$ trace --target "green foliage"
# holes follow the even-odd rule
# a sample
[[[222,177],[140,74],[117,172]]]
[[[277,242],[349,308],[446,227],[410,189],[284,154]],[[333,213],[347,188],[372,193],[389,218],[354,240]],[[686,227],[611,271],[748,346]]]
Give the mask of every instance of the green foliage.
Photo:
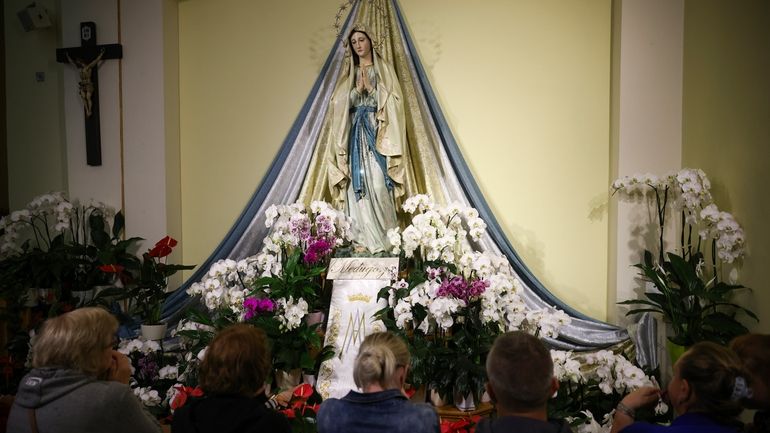
[[[737,318],[737,314],[741,313],[757,321],[757,316],[750,310],[730,301],[732,294],[737,290],[746,288],[741,285],[733,285],[713,278],[706,281],[700,276],[698,268],[703,260],[702,253],[698,252],[686,258],[672,253],[667,254],[668,260],[655,264],[651,251],[645,251],[643,263],[635,265],[646,280],[652,282],[657,291],[648,291],[644,294],[646,299],[628,300],[619,303],[637,307],[626,313],[629,315],[646,312],[660,313],[671,324],[674,335],[668,338],[675,344],[686,346],[705,340],[726,344],[736,336],[749,331]]]

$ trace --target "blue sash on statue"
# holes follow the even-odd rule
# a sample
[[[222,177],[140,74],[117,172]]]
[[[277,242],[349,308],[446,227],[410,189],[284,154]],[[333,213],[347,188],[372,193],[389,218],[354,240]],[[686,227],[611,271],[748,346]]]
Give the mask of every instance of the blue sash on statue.
[[[357,200],[360,200],[366,193],[366,187],[364,184],[361,168],[361,145],[362,135],[356,131],[362,130],[365,135],[368,145],[383,173],[388,191],[392,191],[394,186],[392,181],[387,172],[386,158],[376,150],[375,143],[376,138],[375,129],[370,120],[368,113],[376,112],[376,107],[370,106],[360,106],[349,109],[352,115],[350,136],[351,172],[352,184]]]

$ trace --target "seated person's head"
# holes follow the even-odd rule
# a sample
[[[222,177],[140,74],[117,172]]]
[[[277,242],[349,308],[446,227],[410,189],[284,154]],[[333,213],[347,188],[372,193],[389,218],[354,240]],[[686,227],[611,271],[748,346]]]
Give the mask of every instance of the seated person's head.
[[[77,309],[45,321],[37,337],[32,350],[32,363],[34,368],[54,367],[79,370],[88,375],[105,378],[112,361],[112,350],[115,343],[115,336],[118,326],[117,320],[108,312],[100,308],[89,307]]]
[[[749,385],[747,376],[737,355],[729,349],[718,344],[710,342],[699,342],[686,351],[674,365],[674,375],[668,386],[669,399],[677,413],[700,412],[721,420],[730,420],[739,415],[742,410],[741,399],[745,397],[745,391]]]
[[[373,392],[382,390],[403,388],[410,359],[408,348],[402,339],[392,333],[381,332],[371,334],[365,338],[360,347],[356,359],[353,373],[355,384],[365,392]]]
[[[751,377],[751,381],[752,397],[745,401],[747,407],[758,409],[770,410],[770,397],[768,390],[770,387],[770,335],[756,334],[746,334],[735,338],[729,345],[741,360],[747,372]]]
[[[526,412],[544,409],[547,401],[558,388],[558,382],[553,375],[553,362],[548,348],[535,336],[519,331],[504,333],[497,337],[487,357],[486,366],[488,379],[487,390],[491,398],[497,402],[499,412],[509,413]]]
[[[266,335],[261,329],[245,324],[236,324],[224,329],[217,334],[206,350],[199,372],[199,383],[205,393],[215,395],[237,395],[249,397],[255,396],[264,390],[265,380],[270,369],[271,359]]]

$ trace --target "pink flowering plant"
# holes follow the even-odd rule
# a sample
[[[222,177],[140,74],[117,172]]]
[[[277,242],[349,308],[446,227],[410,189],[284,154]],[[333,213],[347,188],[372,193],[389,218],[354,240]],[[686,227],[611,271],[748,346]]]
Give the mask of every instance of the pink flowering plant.
[[[248,322],[265,330],[273,344],[273,364],[276,369],[287,370],[298,368],[313,370],[320,356],[329,356],[329,351],[321,351],[321,338],[317,330],[319,323],[309,323],[305,318],[310,312],[328,310],[328,301],[323,292],[323,275],[336,248],[349,242],[350,223],[346,215],[325,202],[315,201],[307,208],[301,203],[271,206],[265,213],[265,224],[270,230],[259,253],[236,262],[228,259],[213,264],[204,280],[191,286],[188,292],[191,296],[199,296],[209,313],[207,319],[204,314],[194,313],[196,321],[218,329],[233,322]]]

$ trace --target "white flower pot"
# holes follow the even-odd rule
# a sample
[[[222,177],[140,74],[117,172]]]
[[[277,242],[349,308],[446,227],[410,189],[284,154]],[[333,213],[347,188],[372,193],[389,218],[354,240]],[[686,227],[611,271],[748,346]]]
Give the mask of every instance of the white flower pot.
[[[487,403],[491,402],[491,398],[487,391],[484,391],[484,392],[481,397],[481,402],[483,403]]]
[[[141,327],[141,333],[143,337],[147,340],[162,340],[165,336],[167,325],[165,324],[148,325],[142,324]]]
[[[300,384],[301,375],[302,373],[301,369],[297,368],[287,372],[283,370],[275,370],[275,380],[276,390],[279,392],[284,390],[288,390],[293,389]]]
[[[315,387],[316,383],[316,376],[313,374],[307,374],[303,373],[302,376],[302,383],[306,383],[312,385],[310,386]]]
[[[474,411],[477,407],[478,397],[472,392],[465,394],[459,392],[455,390],[453,397],[455,407],[459,410],[464,411]]]
[[[433,406],[438,407],[446,406],[449,402],[445,399],[441,397],[438,391],[434,389],[430,389],[428,393],[428,399]]]
[[[314,311],[309,313],[304,317],[304,318],[307,325],[310,326],[314,325],[319,323],[323,325],[324,319],[324,313],[321,311]]]
[[[93,300],[96,294],[96,288],[86,290],[73,290],[71,294],[72,294],[73,298],[78,298],[77,307],[82,307],[88,303]]]

